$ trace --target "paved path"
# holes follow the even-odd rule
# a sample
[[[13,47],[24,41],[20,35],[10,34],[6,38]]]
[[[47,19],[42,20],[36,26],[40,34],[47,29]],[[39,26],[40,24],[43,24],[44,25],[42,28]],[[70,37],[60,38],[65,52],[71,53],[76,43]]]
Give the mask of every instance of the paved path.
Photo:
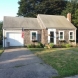
[[[44,62],[39,58],[33,54],[28,50],[24,48],[20,48],[16,49],[6,49],[2,55],[0,57],[0,78],[52,78],[50,77],[58,75],[56,70],[51,67],[48,65],[44,64]]]

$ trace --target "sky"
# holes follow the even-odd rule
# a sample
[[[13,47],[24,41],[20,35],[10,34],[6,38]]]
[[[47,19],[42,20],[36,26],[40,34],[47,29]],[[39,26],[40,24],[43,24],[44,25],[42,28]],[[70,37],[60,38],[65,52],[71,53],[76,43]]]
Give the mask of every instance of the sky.
[[[4,16],[17,16],[18,8],[19,7],[18,2],[20,0],[0,0],[0,21],[3,21]]]

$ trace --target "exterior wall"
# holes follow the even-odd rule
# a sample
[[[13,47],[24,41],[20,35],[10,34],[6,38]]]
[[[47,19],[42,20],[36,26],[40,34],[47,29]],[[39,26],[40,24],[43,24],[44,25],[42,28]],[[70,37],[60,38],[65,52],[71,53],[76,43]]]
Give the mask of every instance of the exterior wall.
[[[76,30],[63,30],[65,29],[61,30],[59,29],[55,31],[58,32],[56,35],[57,35],[56,42],[57,44],[68,43],[74,45],[76,45],[76,35]],[[65,42],[60,42],[59,40],[59,31],[64,31],[64,38]],[[72,43],[69,39],[69,31],[74,31],[74,39],[75,41],[73,42]]]
[[[38,41],[36,42],[35,42],[35,44],[39,42],[41,42],[42,32],[42,30],[30,29],[32,30],[28,29],[25,29],[24,32],[24,45],[33,44],[34,44],[34,42],[31,41],[30,36],[30,32],[33,31],[37,31],[38,35],[37,33],[38,37]]]
[[[42,29],[42,41],[40,41],[44,44],[48,44],[48,29]]]
[[[39,30],[35,29],[31,30],[29,29],[25,29],[24,32],[24,45],[33,44],[33,43],[30,39],[30,31],[37,31],[38,33],[38,42],[35,42],[35,44],[39,42],[43,43],[44,44],[48,44],[48,38],[49,34],[48,33],[48,29],[41,29],[43,30],[37,29]],[[64,38],[65,42],[63,43],[68,43],[74,45],[76,45],[76,30],[63,30],[57,29],[55,33],[56,33],[56,44],[60,44],[64,42],[60,42],[58,37],[59,35],[59,31],[64,31]],[[6,36],[7,32],[18,32],[22,33],[22,30],[5,30],[3,29],[3,47],[6,47],[7,46],[6,41],[7,43],[7,39],[4,39],[5,36],[6,38],[7,34]],[[75,42],[70,42],[69,39],[69,31],[74,31],[74,38]]]

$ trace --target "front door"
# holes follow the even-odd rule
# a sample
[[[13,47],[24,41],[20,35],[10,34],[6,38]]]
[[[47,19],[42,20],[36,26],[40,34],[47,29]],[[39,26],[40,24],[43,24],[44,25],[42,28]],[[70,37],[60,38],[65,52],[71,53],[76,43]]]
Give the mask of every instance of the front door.
[[[48,43],[52,43],[56,44],[56,29],[48,29],[48,35],[49,33],[48,38]]]
[[[50,43],[54,43],[54,31],[50,31]]]

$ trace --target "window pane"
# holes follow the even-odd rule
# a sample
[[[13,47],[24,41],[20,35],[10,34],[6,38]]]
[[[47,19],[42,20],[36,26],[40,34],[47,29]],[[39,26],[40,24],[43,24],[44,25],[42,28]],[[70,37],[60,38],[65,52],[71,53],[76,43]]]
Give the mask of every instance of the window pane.
[[[60,32],[60,35],[63,35],[63,32]]]
[[[50,37],[54,37],[54,32],[50,32]]]
[[[32,32],[32,39],[36,39],[36,33],[34,32]]]
[[[70,32],[70,35],[73,35],[73,32]]]
[[[50,38],[50,42],[54,43],[54,38]]]
[[[60,39],[63,39],[63,36],[60,36]]]
[[[73,39],[73,36],[70,36],[70,39]]]
[[[63,38],[63,32],[60,32],[60,40],[64,39]]]

